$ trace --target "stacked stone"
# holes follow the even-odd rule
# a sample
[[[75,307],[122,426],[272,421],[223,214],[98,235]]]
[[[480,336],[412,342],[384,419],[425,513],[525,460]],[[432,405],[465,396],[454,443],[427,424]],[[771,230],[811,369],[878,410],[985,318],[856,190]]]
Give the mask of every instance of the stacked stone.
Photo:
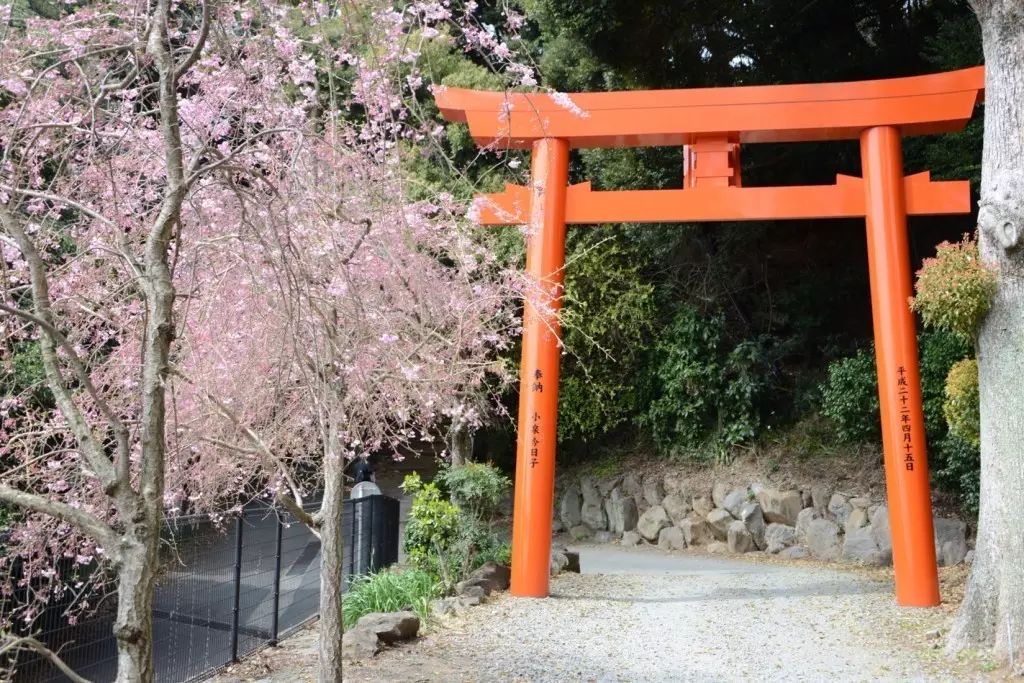
[[[797,489],[719,481],[708,490],[688,490],[686,480],[676,472],[665,475],[632,473],[599,481],[592,476],[572,477],[563,483],[556,508],[555,530],[564,529],[577,541],[611,542],[617,540],[623,545],[653,544],[672,551],[698,545],[710,552],[764,552],[792,559],[809,558],[873,565],[892,564],[892,544],[886,505],[866,495],[850,496],[821,484]],[[956,565],[964,560],[968,552],[965,523],[955,519],[935,518],[936,551],[940,566]]]

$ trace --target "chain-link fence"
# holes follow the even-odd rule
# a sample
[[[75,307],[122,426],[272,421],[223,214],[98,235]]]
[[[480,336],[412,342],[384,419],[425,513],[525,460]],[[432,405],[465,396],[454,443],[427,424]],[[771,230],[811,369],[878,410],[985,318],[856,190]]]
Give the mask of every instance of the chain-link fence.
[[[320,542],[308,529],[281,510],[253,506],[231,520],[217,524],[207,517],[184,517],[168,522],[154,605],[154,656],[157,681],[171,683],[191,681],[281,638],[318,614],[320,585]],[[116,674],[116,644],[112,631],[117,595],[94,596],[87,616],[76,619],[68,614],[69,604],[51,604],[30,624],[20,626],[61,657],[74,671],[93,682],[113,681]],[[54,666],[34,652],[22,650],[16,662],[0,662],[15,671],[15,682],[31,683],[67,680]]]

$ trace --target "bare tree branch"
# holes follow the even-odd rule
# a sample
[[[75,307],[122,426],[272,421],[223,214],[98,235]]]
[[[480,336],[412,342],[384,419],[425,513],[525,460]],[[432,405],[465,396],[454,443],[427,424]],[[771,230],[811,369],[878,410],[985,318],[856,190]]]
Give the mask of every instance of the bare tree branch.
[[[106,555],[116,561],[119,557],[118,535],[111,527],[98,518],[81,509],[31,493],[12,488],[4,484],[0,484],[0,500],[19,507],[51,516],[74,525],[90,536],[103,548]]]
[[[32,649],[48,660],[74,683],[92,683],[87,679],[82,677],[75,672],[54,652],[33,637],[22,637],[4,636],[0,644],[0,655],[10,652],[16,652],[21,649]]]
[[[175,69],[174,76],[175,80],[179,78],[191,68],[199,59],[205,46],[206,41],[209,33],[211,14],[211,5],[214,0],[205,0],[202,5],[202,21],[200,31],[195,44],[187,58]]]
[[[45,372],[59,409],[73,431],[88,464],[94,471],[107,491],[112,492],[120,485],[131,485],[127,481],[119,482],[113,465],[74,399],[61,370],[56,348],[61,347],[67,351],[70,346],[54,325],[45,266],[32,241],[20,223],[4,205],[0,205],[0,226],[14,238],[29,268],[35,315],[7,305],[0,305],[0,309],[33,322],[41,327],[40,348]],[[96,403],[111,422],[117,442],[118,457],[128,459],[127,429],[101,399]],[[88,378],[88,373],[72,347],[70,358],[72,367],[90,394],[99,399],[98,395]]]

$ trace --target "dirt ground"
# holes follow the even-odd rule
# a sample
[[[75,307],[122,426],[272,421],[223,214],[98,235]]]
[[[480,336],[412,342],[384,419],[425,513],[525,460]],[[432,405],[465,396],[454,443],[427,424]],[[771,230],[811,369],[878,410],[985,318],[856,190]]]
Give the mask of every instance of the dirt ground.
[[[811,561],[787,562],[766,555],[729,556],[727,562],[775,567],[773,583],[764,583],[763,577],[739,570],[716,576],[700,573],[697,583],[676,577],[601,574],[560,576],[553,584],[553,595],[563,602],[518,600],[503,595],[463,613],[430,621],[415,642],[387,649],[371,661],[345,666],[345,683],[596,680],[651,681],[745,679],[744,649],[750,649],[758,660],[770,639],[760,644],[742,639],[723,641],[722,633],[753,623],[752,633],[768,629],[788,636],[778,641],[778,648],[801,652],[802,659],[776,661],[762,680],[784,680],[789,666],[804,673],[790,680],[825,680],[826,668],[819,679],[810,673],[815,665],[829,667],[831,660],[844,660],[843,667],[827,669],[829,681],[864,680],[993,681],[1015,680],[981,656],[968,654],[951,661],[942,650],[946,629],[962,598],[968,567],[940,568],[943,604],[935,609],[898,609],[891,601],[892,568],[858,568]],[[214,677],[215,683],[303,683],[316,680],[316,623],[273,648],[269,648]],[[678,634],[685,661],[678,670],[636,669],[635,659],[602,661],[609,641],[622,639],[622,633],[634,634],[635,646],[624,648],[631,653],[648,641],[634,633],[648,627],[666,653],[672,650],[667,633]],[[736,604],[727,594],[747,590],[736,625],[722,622],[723,616],[714,616],[714,625],[722,630],[703,628],[684,633],[675,615],[712,615]],[[581,630],[595,637],[569,638],[525,657],[512,646],[534,633],[545,634],[545,644],[564,624],[590,624]],[[733,658],[731,673],[700,677],[702,655]],[[807,578],[839,581],[862,588],[812,596]],[[842,649],[814,664],[815,648],[853,638],[857,640],[853,649]],[[781,595],[780,609],[769,612],[761,595]],[[799,628],[819,615],[810,638],[799,635]],[[669,611],[653,612],[650,603],[675,603]],[[721,561],[687,550],[670,554]],[[581,653],[575,668],[566,663],[567,653]],[[763,663],[752,660],[750,673]],[[523,643],[518,650],[531,650]],[[870,671],[873,662],[881,668]]]

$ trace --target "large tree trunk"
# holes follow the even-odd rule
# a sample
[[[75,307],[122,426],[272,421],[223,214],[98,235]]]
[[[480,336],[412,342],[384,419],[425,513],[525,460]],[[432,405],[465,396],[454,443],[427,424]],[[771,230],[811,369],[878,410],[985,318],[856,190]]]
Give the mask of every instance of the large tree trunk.
[[[460,467],[472,460],[473,446],[473,435],[468,425],[461,422],[451,428],[450,439],[451,467]]]
[[[976,553],[965,597],[948,639],[948,648],[952,653],[967,648],[992,648],[995,654],[1019,667],[1024,663],[1024,532],[1021,528],[1021,500],[1024,495],[1024,286],[1024,36],[1024,3],[1020,0],[972,0],[981,25],[986,65],[986,94],[983,166],[979,222],[981,257],[999,268],[998,291],[977,339],[981,411],[981,496]]]
[[[322,519],[320,528],[321,544],[321,578],[319,652],[319,683],[337,683],[342,680],[341,649],[342,634],[341,593],[342,560],[341,521],[343,486],[343,459],[338,446],[335,431],[332,425],[324,463],[324,496],[321,508]]]
[[[114,631],[118,646],[118,660],[117,683],[135,683],[152,681],[155,677],[152,655],[152,618],[155,570],[157,562],[157,544],[152,539],[132,538],[122,544],[122,562],[118,572],[118,604]],[[138,533],[143,536],[150,535],[147,528],[139,528]]]

